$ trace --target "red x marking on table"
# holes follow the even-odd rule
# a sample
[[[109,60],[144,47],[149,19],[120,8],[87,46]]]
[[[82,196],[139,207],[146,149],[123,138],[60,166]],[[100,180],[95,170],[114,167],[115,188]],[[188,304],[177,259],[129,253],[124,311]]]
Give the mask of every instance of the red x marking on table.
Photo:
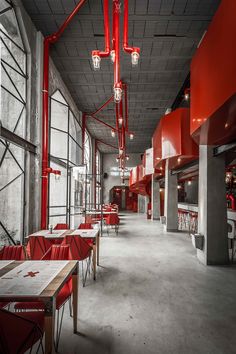
[[[35,277],[37,273],[38,275],[39,271],[35,272],[29,271],[31,272],[26,273],[28,274],[23,277]]]

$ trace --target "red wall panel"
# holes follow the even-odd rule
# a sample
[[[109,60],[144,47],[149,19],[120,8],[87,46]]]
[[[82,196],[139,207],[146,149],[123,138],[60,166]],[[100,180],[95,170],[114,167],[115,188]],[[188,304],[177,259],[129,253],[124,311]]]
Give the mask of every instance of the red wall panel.
[[[201,44],[193,58],[191,65],[191,133],[196,141],[201,144],[225,144],[235,138],[236,134],[236,64],[236,46],[234,45],[236,36],[235,14],[236,14],[236,0],[222,0],[220,5],[215,15]]]

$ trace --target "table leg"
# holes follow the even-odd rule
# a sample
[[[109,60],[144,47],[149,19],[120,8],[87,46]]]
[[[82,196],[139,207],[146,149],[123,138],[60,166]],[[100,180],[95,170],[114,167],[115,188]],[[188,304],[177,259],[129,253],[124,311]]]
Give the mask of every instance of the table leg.
[[[76,273],[72,275],[72,284],[73,306],[73,327],[74,333],[77,333],[77,329],[78,311],[78,289],[79,283],[78,278],[78,274],[76,271]]]
[[[96,238],[97,252],[97,266],[99,266],[99,262],[100,252],[100,232],[99,232]]]
[[[95,243],[93,246],[93,266],[94,280],[96,280],[96,273],[97,259],[96,260],[97,254],[97,246]]]
[[[54,353],[54,334],[55,314],[55,300],[53,297],[51,300],[45,303],[45,349],[45,354],[49,354]]]

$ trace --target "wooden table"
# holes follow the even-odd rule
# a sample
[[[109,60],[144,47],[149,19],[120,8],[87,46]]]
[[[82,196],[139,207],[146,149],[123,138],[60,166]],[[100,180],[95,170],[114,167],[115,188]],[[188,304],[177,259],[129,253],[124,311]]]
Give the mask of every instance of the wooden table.
[[[92,239],[94,240],[93,245],[93,262],[94,276],[94,280],[96,280],[96,270],[97,266],[99,266],[100,246],[100,234],[99,229],[77,229],[67,235],[75,236],[79,236],[83,238],[87,238]]]
[[[45,304],[45,353],[48,354],[54,352],[54,330],[56,303],[56,296],[68,280],[70,276],[72,276],[73,294],[73,329],[75,334],[77,331],[78,304],[78,261],[26,261],[22,262],[16,261],[6,264],[2,264],[0,260],[0,301],[5,301],[8,299],[13,302],[29,301],[28,298],[32,301],[43,301]],[[35,271],[38,269],[38,273]]]
[[[53,230],[51,234],[49,231],[50,230],[40,230],[26,237],[26,239],[33,236],[33,237],[42,236],[48,239],[50,239],[54,240],[59,238],[63,238],[73,230],[64,229],[62,230]]]

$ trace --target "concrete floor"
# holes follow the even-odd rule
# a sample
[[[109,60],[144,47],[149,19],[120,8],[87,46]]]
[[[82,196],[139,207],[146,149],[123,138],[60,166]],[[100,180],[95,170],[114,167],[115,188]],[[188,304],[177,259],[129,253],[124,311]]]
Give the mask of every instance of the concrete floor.
[[[98,270],[98,280],[94,283],[90,278],[85,288],[80,287],[79,308],[79,335],[72,334],[72,321],[68,314],[68,307],[63,326],[59,352],[65,354],[163,354],[178,353],[225,354],[236,353],[236,267],[205,267],[199,263],[189,238],[184,233],[163,233],[160,223],[145,220],[144,215],[132,214],[122,214],[119,236],[112,235],[101,238],[101,266]]]

